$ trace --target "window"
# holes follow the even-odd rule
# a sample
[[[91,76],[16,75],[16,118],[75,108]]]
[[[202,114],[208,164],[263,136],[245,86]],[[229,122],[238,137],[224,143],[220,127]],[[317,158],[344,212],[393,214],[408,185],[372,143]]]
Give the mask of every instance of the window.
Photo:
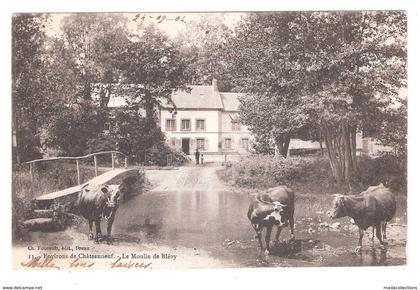
[[[181,131],[191,131],[191,123],[189,119],[185,119],[181,120]]]
[[[176,131],[176,120],[174,119],[166,119],[166,131]]]
[[[205,142],[204,138],[197,138],[196,142],[197,146],[197,149],[200,150],[205,150]]]
[[[249,139],[247,138],[243,138],[242,141],[242,147],[243,149],[248,150],[249,148]]]
[[[196,131],[205,131],[205,120],[203,119],[197,119],[196,122]]]
[[[224,141],[224,148],[227,149],[231,149],[232,147],[232,142],[231,138],[226,138]]]
[[[239,122],[236,121],[232,121],[232,131],[239,131],[241,130],[241,126]]]

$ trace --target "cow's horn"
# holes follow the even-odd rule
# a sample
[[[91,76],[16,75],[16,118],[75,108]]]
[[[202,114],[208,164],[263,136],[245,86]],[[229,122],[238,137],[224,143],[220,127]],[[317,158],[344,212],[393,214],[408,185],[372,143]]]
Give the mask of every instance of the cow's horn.
[[[286,204],[280,203],[279,206],[281,206],[283,208],[287,206]]]

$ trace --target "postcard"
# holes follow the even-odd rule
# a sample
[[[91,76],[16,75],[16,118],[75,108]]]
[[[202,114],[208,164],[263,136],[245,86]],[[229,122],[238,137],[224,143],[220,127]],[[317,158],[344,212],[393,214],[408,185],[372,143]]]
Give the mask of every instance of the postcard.
[[[402,10],[337,11],[200,12],[60,13],[13,13],[12,18],[12,203],[12,268],[22,270],[70,270],[239,268],[407,266],[407,224],[407,12]]]

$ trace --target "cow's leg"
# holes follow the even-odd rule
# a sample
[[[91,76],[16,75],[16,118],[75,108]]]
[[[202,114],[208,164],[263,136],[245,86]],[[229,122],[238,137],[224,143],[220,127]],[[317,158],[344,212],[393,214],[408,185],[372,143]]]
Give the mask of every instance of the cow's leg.
[[[362,247],[362,243],[364,232],[364,230],[363,229],[359,227],[359,240],[358,245],[355,250],[356,253],[359,254],[361,253]]]
[[[289,218],[290,231],[291,235],[291,240],[293,241],[295,239],[294,230],[294,215],[292,212]]]
[[[384,243],[382,239],[381,227],[381,223],[380,223],[376,225],[376,235],[379,241],[382,248],[384,247]]]
[[[266,247],[265,254],[268,255],[270,250],[270,246],[269,246],[271,235],[273,225],[269,225],[265,228],[267,228],[265,239]]]
[[[253,227],[256,232],[256,239],[257,237],[259,244],[261,252],[263,248],[262,239],[262,227],[263,229],[262,225],[259,224],[255,225],[253,223]]]
[[[275,238],[275,243],[277,246],[280,242],[279,241],[279,237],[281,232],[283,228],[283,226],[282,225],[278,225],[277,228],[277,230]]]
[[[96,232],[95,241],[97,244],[100,240],[102,236],[101,229],[101,221],[102,220],[98,219],[96,221],[95,219],[95,224]]]
[[[375,230],[375,226],[372,226],[372,240],[371,238],[372,242],[371,245],[373,249],[374,247],[374,242]]]
[[[381,225],[382,229],[383,238],[383,242],[386,246],[387,242],[384,240],[387,240],[386,232],[387,222],[383,222]]]
[[[89,225],[89,229],[88,240],[93,240],[94,236],[93,235],[93,228],[92,230],[93,226],[93,220],[88,220]]]
[[[109,219],[107,225],[107,243],[110,244],[112,243],[112,239],[111,235],[112,227],[114,219],[114,215],[112,215]]]

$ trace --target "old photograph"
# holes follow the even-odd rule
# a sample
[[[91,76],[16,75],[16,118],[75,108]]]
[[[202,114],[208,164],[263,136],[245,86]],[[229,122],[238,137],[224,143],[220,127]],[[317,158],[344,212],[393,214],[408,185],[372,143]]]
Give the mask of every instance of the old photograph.
[[[148,269],[294,267],[406,266],[407,258],[407,12],[395,10],[311,11],[172,13],[14,13],[11,20],[12,138],[12,192],[11,205],[12,268],[52,270],[87,269]]]

